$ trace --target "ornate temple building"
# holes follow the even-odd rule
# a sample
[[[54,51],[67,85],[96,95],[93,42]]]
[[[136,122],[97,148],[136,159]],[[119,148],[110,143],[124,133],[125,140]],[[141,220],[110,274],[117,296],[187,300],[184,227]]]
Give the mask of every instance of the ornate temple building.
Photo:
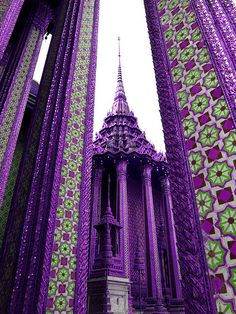
[[[126,98],[122,79],[121,66],[119,63],[116,94],[112,108],[105,119],[102,130],[97,135],[94,144],[91,221],[90,240],[90,252],[88,294],[89,313],[123,313],[142,311],[162,313],[167,313],[167,309],[173,313],[184,313],[177,262],[174,233],[171,212],[171,204],[167,174],[167,164],[163,155],[156,152],[138,126],[137,121],[129,107]]]
[[[0,263],[0,313],[93,313],[139,312],[160,313],[181,312],[197,314],[236,313],[236,195],[235,187],[236,173],[236,49],[236,6],[233,0],[143,0],[151,47],[166,149],[166,159],[156,152],[137,125],[137,121],[127,105],[120,72],[118,78],[118,87],[112,110],[105,119],[104,126],[93,143],[93,122],[99,12],[99,0],[2,0],[0,4]],[[43,39],[47,33],[53,34],[42,78],[35,98],[35,85],[31,90],[33,75]]]

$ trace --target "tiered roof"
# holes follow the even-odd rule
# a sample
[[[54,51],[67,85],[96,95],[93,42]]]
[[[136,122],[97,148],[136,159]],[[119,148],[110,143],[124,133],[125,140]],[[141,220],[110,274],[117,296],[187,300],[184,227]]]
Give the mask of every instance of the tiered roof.
[[[122,76],[122,72],[120,58],[120,52],[119,55],[119,60],[117,81],[117,85],[112,109],[108,114],[104,121],[103,127],[96,136],[94,144],[94,151],[95,155],[102,155],[107,154],[115,156],[122,155],[127,157],[131,155],[145,156],[154,161],[165,161],[165,157],[161,152],[157,153],[153,145],[146,138],[145,133],[141,131],[138,125],[137,120],[132,111],[130,111],[125,92]]]

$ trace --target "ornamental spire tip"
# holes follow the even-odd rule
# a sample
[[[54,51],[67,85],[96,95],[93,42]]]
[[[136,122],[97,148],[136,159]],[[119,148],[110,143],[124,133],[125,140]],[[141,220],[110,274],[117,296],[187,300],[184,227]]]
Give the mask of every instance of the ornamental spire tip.
[[[117,85],[115,97],[114,102],[112,108],[112,113],[115,114],[129,114],[130,112],[127,102],[124,89],[122,76],[121,63],[121,55],[120,42],[120,38],[118,35],[118,55],[119,61],[118,70]]]

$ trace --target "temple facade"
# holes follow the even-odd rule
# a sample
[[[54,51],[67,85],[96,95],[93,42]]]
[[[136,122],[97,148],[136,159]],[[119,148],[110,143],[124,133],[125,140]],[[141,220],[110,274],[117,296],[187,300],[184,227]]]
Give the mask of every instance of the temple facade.
[[[154,313],[184,313],[179,274],[177,265],[176,244],[173,227],[167,165],[164,155],[156,152],[152,144],[148,142],[144,134],[140,129],[133,113],[129,108],[126,98],[122,79],[121,66],[119,63],[117,87],[112,108],[105,119],[102,130],[97,134],[94,144],[91,218],[90,241],[90,252],[88,294],[89,313],[127,313],[131,312],[142,313],[150,312]]]
[[[93,120],[99,10],[99,0],[2,0],[0,4],[0,215],[0,245],[0,313],[86,313],[94,304],[98,280],[102,277],[101,311],[111,312],[112,306],[122,304],[131,311],[147,310],[160,312],[181,309],[181,297],[186,313],[204,314],[221,313],[232,314],[236,312],[236,220],[235,216],[236,202],[235,186],[236,174],[236,73],[235,69],[236,51],[236,7],[233,0],[143,0],[144,4],[152,54],[166,149],[166,160],[156,153],[138,128],[136,119],[127,107],[121,107],[120,103],[127,104],[124,95],[115,100],[112,111],[105,120],[104,127],[93,144]],[[35,68],[43,38],[48,33],[52,33],[52,38],[44,71],[33,110],[27,104]],[[172,207],[178,259],[174,255],[168,216]],[[177,259],[181,278],[179,290],[176,266]],[[136,233],[138,228],[145,231],[145,237]],[[117,277],[123,285],[119,295]],[[173,205],[168,205],[170,193]]]

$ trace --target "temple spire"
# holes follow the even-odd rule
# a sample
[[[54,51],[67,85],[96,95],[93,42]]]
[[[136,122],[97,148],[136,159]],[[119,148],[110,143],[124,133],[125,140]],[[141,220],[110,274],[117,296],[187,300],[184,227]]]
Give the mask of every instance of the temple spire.
[[[119,62],[118,69],[117,86],[114,100],[112,108],[112,113],[116,115],[119,114],[129,114],[130,112],[127,101],[124,89],[123,81],[122,77],[121,62],[120,43],[120,37],[118,37],[118,54]]]

